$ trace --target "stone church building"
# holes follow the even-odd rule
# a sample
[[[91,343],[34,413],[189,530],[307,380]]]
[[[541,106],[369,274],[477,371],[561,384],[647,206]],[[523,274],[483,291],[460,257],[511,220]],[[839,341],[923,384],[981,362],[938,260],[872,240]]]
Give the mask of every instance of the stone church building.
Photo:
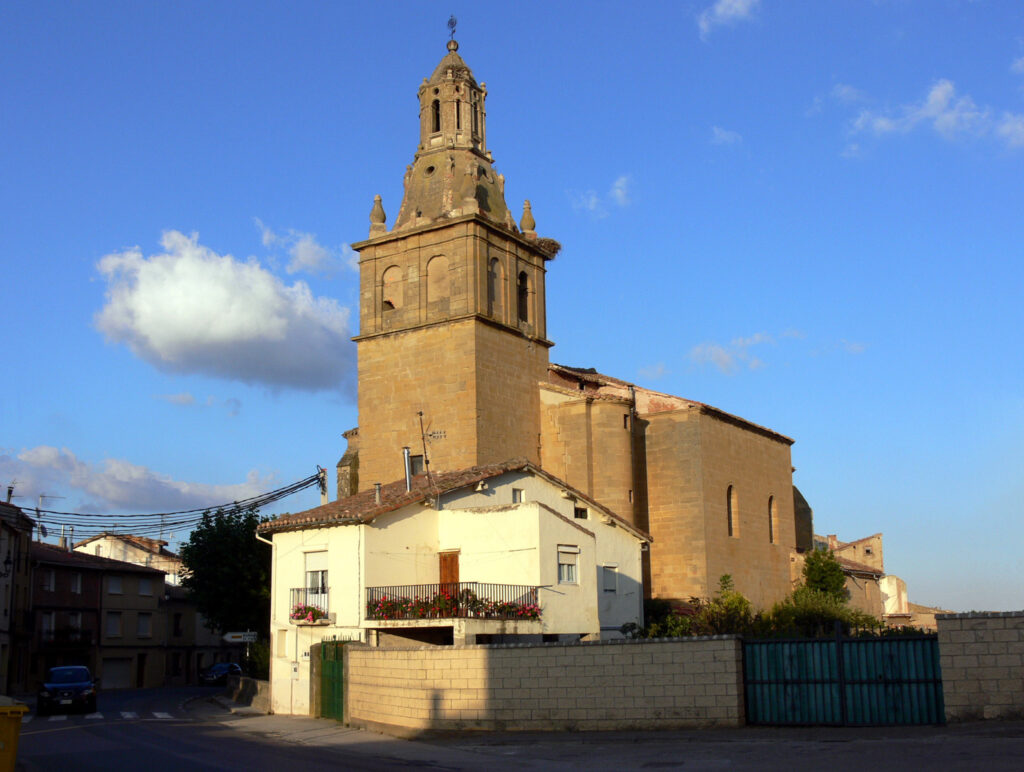
[[[517,225],[506,203],[504,177],[496,172],[487,141],[486,87],[475,79],[453,40],[431,76],[419,86],[419,134],[414,159],[404,175],[404,198],[390,227],[380,195],[373,201],[368,239],[351,245],[359,252],[358,428],[344,433],[349,445],[337,468],[339,499],[405,478],[407,454],[412,474],[440,474],[522,458],[599,503],[653,538],[644,568],[645,593],[652,598],[682,599],[713,594],[721,574],[732,574],[736,588],[762,607],[782,598],[792,590],[791,554],[812,546],[811,511],[792,485],[791,438],[708,405],[657,392],[594,371],[550,363],[545,301],[548,265],[561,247],[556,240],[539,237],[528,200]]]

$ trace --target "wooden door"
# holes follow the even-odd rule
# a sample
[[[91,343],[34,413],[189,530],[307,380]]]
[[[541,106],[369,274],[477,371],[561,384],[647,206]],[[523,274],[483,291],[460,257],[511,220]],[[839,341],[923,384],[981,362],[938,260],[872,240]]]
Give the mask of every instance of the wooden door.
[[[439,553],[439,582],[443,585],[459,583],[459,551]]]

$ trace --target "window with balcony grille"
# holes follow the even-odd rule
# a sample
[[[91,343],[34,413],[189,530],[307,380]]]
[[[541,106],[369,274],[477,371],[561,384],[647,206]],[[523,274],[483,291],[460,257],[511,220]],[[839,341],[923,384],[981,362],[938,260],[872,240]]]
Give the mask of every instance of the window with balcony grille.
[[[579,547],[571,545],[558,545],[558,584],[578,584],[578,563]]]
[[[318,551],[305,553],[305,571],[306,575],[305,592],[306,596],[305,601],[307,605],[315,607],[326,613],[328,600],[328,551]]]

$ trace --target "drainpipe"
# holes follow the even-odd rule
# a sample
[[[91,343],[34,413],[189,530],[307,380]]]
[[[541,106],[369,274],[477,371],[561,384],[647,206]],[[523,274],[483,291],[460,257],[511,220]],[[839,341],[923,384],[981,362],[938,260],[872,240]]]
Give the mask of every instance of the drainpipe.
[[[380,506],[381,502],[381,494],[382,484],[378,482],[374,484],[375,492],[375,504]]]
[[[403,448],[403,454],[405,474],[406,490],[407,492],[411,491],[411,467],[410,448],[407,446]]]

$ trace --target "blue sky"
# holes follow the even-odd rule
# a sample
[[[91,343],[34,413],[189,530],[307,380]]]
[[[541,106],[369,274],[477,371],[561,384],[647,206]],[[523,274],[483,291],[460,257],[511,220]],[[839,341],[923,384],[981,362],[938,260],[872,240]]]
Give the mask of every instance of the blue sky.
[[[1019,335],[1024,325],[1024,5],[1002,2],[696,0],[643,6],[520,2],[503,9],[472,3],[130,2],[88,3],[7,2],[0,11],[0,208],[5,378],[0,386],[0,482],[18,481],[15,502],[31,508],[40,493],[66,496],[52,508],[97,512],[162,511],[231,501],[308,476],[318,463],[332,471],[345,446],[340,433],[356,425],[354,361],[358,290],[350,243],[366,238],[375,193],[393,221],[418,137],[416,88],[445,52],[448,13],[457,15],[460,52],[488,90],[488,139],[513,212],[529,197],[540,233],[564,244],[548,273],[548,325],[552,362],[587,367],[719,407],[793,437],[794,480],[814,507],[816,532],[852,539],[883,531],[887,570],[906,579],[911,601],[957,609],[1020,609],[1024,582],[1024,372]],[[270,511],[302,510],[318,501],[307,491]]]

